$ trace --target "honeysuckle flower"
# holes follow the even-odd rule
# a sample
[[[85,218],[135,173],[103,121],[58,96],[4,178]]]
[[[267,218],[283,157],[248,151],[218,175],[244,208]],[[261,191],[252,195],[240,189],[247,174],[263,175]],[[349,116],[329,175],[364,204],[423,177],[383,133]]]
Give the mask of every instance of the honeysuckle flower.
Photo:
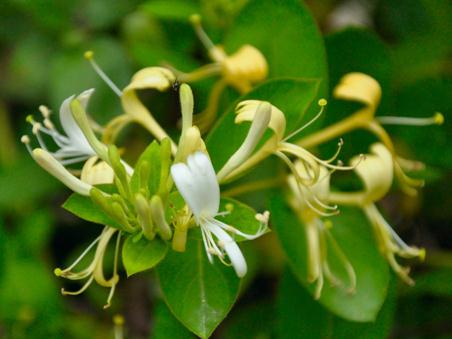
[[[326,100],[322,99],[318,102],[321,108],[318,114],[310,121],[302,127],[286,136],[286,120],[283,112],[273,105],[257,100],[249,100],[241,102],[237,105],[235,123],[241,123],[245,121],[251,121],[252,125],[258,121],[268,121],[267,125],[259,127],[260,131],[264,127],[268,127],[273,131],[273,135],[268,138],[259,149],[252,154],[248,153],[246,159],[241,157],[240,162],[233,162],[228,161],[218,173],[218,178],[220,182],[228,182],[235,179],[266,158],[273,154],[280,158],[286,164],[297,181],[299,185],[306,187],[313,185],[319,178],[321,165],[331,170],[351,170],[353,167],[332,164],[339,154],[342,144],[340,141],[338,150],[334,156],[328,160],[321,160],[303,148],[286,141],[311,124],[321,115],[326,104]],[[299,174],[295,167],[293,162],[289,157],[294,157],[302,162],[303,166],[309,169],[304,176]],[[270,111],[270,120],[261,119],[260,115],[266,115]],[[263,133],[257,133],[256,136],[261,137]],[[257,142],[252,142],[253,148]]]
[[[154,118],[151,113],[142,103],[136,93],[137,90],[148,89],[154,89],[161,92],[167,90],[172,87],[176,80],[175,76],[169,69],[162,67],[148,67],[140,70],[134,74],[129,84],[121,91],[108,76],[99,66],[94,59],[94,53],[91,51],[87,51],[84,56],[90,63],[96,72],[120,99],[125,113],[111,120],[105,128],[103,132],[103,141],[107,143],[113,142],[118,134],[125,126],[131,122],[135,122],[140,124],[145,128],[159,141],[169,137],[165,131]],[[172,147],[173,155],[176,151],[176,146],[172,141]]]
[[[175,70],[178,80],[189,83],[212,76],[220,75],[221,77],[212,88],[206,109],[201,113],[195,115],[195,122],[202,132],[206,131],[214,122],[219,99],[226,85],[231,86],[242,94],[250,91],[253,85],[265,79],[268,74],[268,65],[266,60],[262,53],[254,46],[247,44],[240,47],[235,53],[228,55],[220,44],[215,46],[201,26],[201,17],[198,15],[192,15],[190,19],[199,38],[208,52],[209,56],[213,62],[189,73],[185,73]]]
[[[316,287],[314,295],[316,299],[320,298],[325,278],[333,285],[342,286],[346,284],[334,273],[329,264],[328,258],[334,256],[341,264],[347,274],[349,287],[347,289],[350,293],[354,292],[356,285],[356,274],[350,262],[328,229],[332,226],[331,220],[323,220],[317,211],[336,210],[336,206],[329,206],[322,201],[328,201],[328,197],[330,192],[329,184],[330,180],[330,174],[326,168],[321,165],[319,179],[312,185],[307,187],[299,185],[294,174],[287,176],[287,182],[290,189],[289,203],[305,228],[307,247],[307,278],[310,283],[316,282]],[[299,161],[294,165],[299,175],[304,176],[308,175],[306,167]]]
[[[213,263],[213,255],[217,256],[222,262],[226,264],[226,256],[228,257],[238,277],[243,277],[247,271],[247,265],[244,257],[239,247],[234,239],[231,235],[238,235],[250,240],[258,237],[265,233],[267,224],[261,223],[261,228],[253,235],[243,233],[235,228],[220,221],[216,217],[222,214],[219,212],[220,202],[220,190],[216,175],[211,162],[207,155],[202,152],[195,152],[187,157],[186,163],[177,163],[171,166],[171,174],[177,188],[194,215],[195,221],[200,226],[203,241],[207,256],[210,262]]]
[[[73,191],[82,195],[88,196],[92,187],[91,185],[82,181],[75,176],[71,173],[52,155],[48,152],[40,148],[35,148],[37,149],[32,150],[32,156],[37,163],[45,170],[64,184]]]
[[[119,249],[121,232],[113,228],[106,226],[101,233],[70,266],[64,269],[56,268],[54,272],[56,276],[65,278],[71,280],[82,280],[87,279],[84,285],[78,291],[68,291],[63,288],[60,292],[64,295],[78,295],[82,293],[95,281],[100,285],[104,287],[110,288],[110,290],[105,308],[109,307],[115,291],[116,286],[119,280],[119,276],[117,272]],[[112,237],[117,232],[117,239],[115,245],[114,265],[112,277],[107,280],[104,275],[103,265],[104,257],[107,247]],[[81,261],[97,244],[94,256],[90,264],[81,271],[75,272],[74,269]]]
[[[41,148],[47,151],[60,162],[65,165],[84,161],[90,157],[95,155],[95,152],[89,144],[86,138],[74,119],[71,111],[70,104],[74,99],[78,100],[85,110],[87,106],[94,89],[89,89],[77,96],[73,95],[64,100],[60,107],[59,116],[61,125],[66,135],[59,132],[54,126],[50,118],[51,111],[46,106],[40,106],[39,109],[43,117],[42,123],[35,121],[31,115],[27,117],[27,121],[33,125],[32,132],[36,137]],[[50,151],[42,137],[41,133],[48,134],[59,149],[55,151]],[[31,154],[32,149],[29,142],[24,142]],[[30,141],[26,138],[23,138],[23,141]]]
[[[367,155],[365,161],[360,162],[355,158],[351,160],[351,163],[356,165],[355,171],[364,183],[365,189],[359,192],[346,192],[348,193],[337,192],[331,193],[329,199],[333,203],[358,206],[362,208],[373,227],[379,248],[392,268],[402,280],[411,285],[415,283],[409,276],[409,267],[403,267],[396,261],[396,256],[404,258],[418,258],[423,261],[425,254],[425,250],[413,246],[409,246],[401,239],[384,218],[376,207],[375,203],[387,194],[392,184],[393,178],[393,167],[394,165],[392,153],[382,143],[376,143],[371,146],[371,154]]]
[[[422,168],[423,164],[419,162],[404,159],[397,155],[393,144],[391,138],[382,126],[384,124],[395,124],[417,126],[421,126],[435,124],[443,124],[444,118],[441,113],[436,113],[432,118],[418,118],[385,116],[377,117],[375,115],[377,109],[382,95],[379,83],[373,78],[365,74],[356,72],[347,74],[343,77],[335,88],[333,94],[336,98],[346,100],[355,101],[363,104],[365,106],[353,114],[337,123],[325,128],[298,141],[297,144],[303,147],[309,148],[317,145],[335,137],[341,136],[355,129],[365,129],[376,135],[391,153],[394,164],[394,171],[401,184],[401,188],[408,194],[416,194],[418,188],[423,185],[423,181],[408,177],[403,170],[410,170]]]
[[[111,184],[114,180],[114,172],[112,168],[104,161],[99,161],[99,159],[96,155],[87,160],[83,166],[80,177],[81,181],[82,181],[91,185]]]

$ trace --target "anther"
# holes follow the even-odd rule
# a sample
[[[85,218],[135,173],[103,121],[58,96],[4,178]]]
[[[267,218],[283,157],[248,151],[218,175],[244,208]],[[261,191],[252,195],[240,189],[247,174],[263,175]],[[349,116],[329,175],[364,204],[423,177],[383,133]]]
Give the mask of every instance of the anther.
[[[42,127],[42,125],[40,123],[36,122],[33,123],[32,133],[36,135],[40,132],[39,131]]]
[[[63,271],[59,268],[55,268],[54,271],[55,276],[60,277],[63,273]]]
[[[54,125],[53,124],[50,120],[51,119],[45,118],[43,121],[44,125],[47,129],[52,130],[54,129]]]
[[[50,109],[46,106],[44,105],[40,105],[39,108],[38,108],[41,113],[45,119],[49,118],[49,117],[51,113]]]
[[[28,135],[23,135],[20,140],[21,140],[21,142],[25,144],[29,144],[30,142],[30,137],[29,139]]]

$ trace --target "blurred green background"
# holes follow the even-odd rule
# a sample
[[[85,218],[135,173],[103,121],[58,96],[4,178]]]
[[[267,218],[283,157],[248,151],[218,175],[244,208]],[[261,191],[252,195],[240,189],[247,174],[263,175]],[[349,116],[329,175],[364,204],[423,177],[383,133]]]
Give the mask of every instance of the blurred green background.
[[[162,301],[152,272],[122,279],[111,309],[105,311],[101,308],[108,292],[94,285],[82,296],[64,297],[59,294],[61,286],[77,288],[53,276],[53,268],[69,264],[101,230],[98,225],[84,223],[59,207],[68,195],[68,190],[35,165],[19,141],[22,134],[30,132],[24,118],[29,114],[38,115],[38,105],[45,104],[57,112],[62,99],[88,88],[97,88],[90,107],[96,120],[103,123],[121,111],[120,101],[97,76],[83,57],[83,51],[93,50],[98,63],[120,88],[126,85],[134,72],[143,67],[157,65],[165,61],[187,71],[206,62],[206,55],[186,19],[193,13],[201,13],[210,36],[219,43],[231,28],[247,0],[166,0],[146,1],[132,0],[50,1],[2,0],[0,6],[0,338],[113,338],[113,314],[124,314],[126,336],[132,338],[185,338],[190,336],[171,316]],[[384,91],[381,111],[389,115],[428,116],[440,110],[447,121],[442,127],[406,127],[388,128],[402,154],[425,162],[428,166],[422,174],[427,180],[427,186],[414,199],[395,192],[383,202],[397,226],[397,231],[407,242],[427,247],[427,262],[414,268],[415,287],[395,286],[378,329],[362,337],[427,338],[452,338],[452,231],[451,167],[452,163],[450,117],[452,85],[451,40],[452,2],[445,0],[312,1],[305,1],[324,36],[329,66],[330,90],[344,73],[356,70],[370,73],[381,83]],[[290,329],[290,324],[278,319],[278,303],[287,302],[278,297],[278,286],[290,283],[291,276],[286,274],[280,283],[277,278],[281,268],[264,269],[250,284],[255,288],[246,293],[214,335],[220,338],[249,338],[298,337]],[[318,313],[313,322],[323,320],[340,328],[340,323],[306,296],[298,296],[306,299],[306,308]],[[142,130],[133,128],[125,133],[132,137],[127,146],[138,151],[149,141]],[[205,103],[207,85],[195,86],[196,99]],[[338,331],[323,332],[320,337],[349,338],[350,333]],[[174,124],[178,111],[174,109],[176,115],[159,117],[166,125]],[[268,37],[290,44],[280,37]]]

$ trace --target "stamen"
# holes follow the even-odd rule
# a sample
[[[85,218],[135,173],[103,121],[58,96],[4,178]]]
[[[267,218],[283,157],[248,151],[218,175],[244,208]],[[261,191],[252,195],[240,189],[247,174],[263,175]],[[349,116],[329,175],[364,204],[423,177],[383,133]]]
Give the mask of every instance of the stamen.
[[[50,119],[46,118],[43,121],[45,127],[50,130],[54,130],[54,126]]]
[[[99,76],[112,90],[112,91],[120,97],[122,96],[122,92],[98,65],[94,59],[94,55],[93,51],[86,51],[84,54],[85,59],[88,60],[91,65],[95,71]]]
[[[201,16],[198,14],[192,14],[189,19],[199,39],[207,50],[209,51],[216,48],[215,46],[206,33],[203,28],[201,24]]]
[[[396,125],[404,125],[419,126],[438,125],[442,125],[444,122],[444,117],[442,113],[436,112],[432,117],[426,118],[404,117],[391,116],[387,116],[375,117],[381,124]]]
[[[82,293],[89,287],[92,282],[94,278],[92,275],[88,280],[79,290],[75,291],[66,291],[63,287],[61,290],[62,295],[78,295]]]
[[[100,240],[101,236],[100,234],[82,253],[74,262],[73,264],[72,264],[67,268],[63,270],[59,269],[61,268],[57,268],[54,270],[54,274],[57,276],[62,276],[63,274],[72,270],[85,256],[97,243]]]
[[[121,233],[119,230],[117,237],[115,247],[114,262],[113,273],[112,284],[109,295],[107,299],[107,303],[105,304],[103,308],[105,309],[109,307],[110,307],[112,298],[113,298],[116,286],[119,280],[119,275],[117,274],[118,262],[120,242],[121,237]]]
[[[38,108],[42,115],[43,115],[44,119],[48,119],[51,113],[50,109],[46,106],[44,105],[40,105]]]
[[[338,147],[335,153],[330,159],[324,161],[327,163],[330,163],[337,159],[337,158],[339,155],[343,146],[344,142],[342,138],[341,137],[337,145]]]
[[[21,138],[21,142],[25,145],[27,150],[30,154],[32,156],[33,156],[32,149],[30,145],[30,139],[28,135],[23,135]]]
[[[310,121],[298,129],[287,136],[282,140],[283,142],[293,137],[308,127],[312,124],[323,114],[325,106],[327,105],[327,100],[323,98],[318,101],[318,105],[320,106],[320,110],[315,117],[310,120]]]

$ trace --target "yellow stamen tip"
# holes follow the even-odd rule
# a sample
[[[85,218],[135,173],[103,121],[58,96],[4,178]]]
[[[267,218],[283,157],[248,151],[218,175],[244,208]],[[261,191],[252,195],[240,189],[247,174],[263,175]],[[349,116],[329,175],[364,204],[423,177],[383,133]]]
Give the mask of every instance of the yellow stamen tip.
[[[201,16],[198,14],[193,14],[189,17],[189,21],[193,24],[195,25],[200,24],[201,20]]]
[[[325,228],[327,229],[331,229],[333,226],[333,224],[331,220],[325,220],[323,223]]]
[[[94,56],[94,52],[90,50],[86,51],[84,54],[84,58],[87,60],[92,60]]]
[[[119,314],[117,314],[113,317],[113,321],[115,325],[119,325],[120,326],[124,325],[124,323],[125,321],[123,316]]]
[[[423,247],[421,250],[420,248],[419,254],[419,258],[422,263],[425,259],[426,255],[426,251]]]
[[[437,125],[442,125],[444,122],[444,117],[442,113],[438,112],[436,112],[434,116],[434,120]]]
[[[327,100],[323,98],[319,100],[318,103],[319,106],[323,107],[327,105]]]
[[[33,116],[31,114],[26,117],[26,122],[33,124],[34,122]]]
[[[59,268],[55,268],[54,270],[54,274],[59,277],[60,276],[62,275],[62,270]]]
[[[21,140],[22,143],[26,144],[30,143],[30,139],[27,135],[23,135],[20,140]]]
[[[225,205],[225,209],[229,212],[232,212],[234,209],[234,205],[232,203],[228,203]]]

